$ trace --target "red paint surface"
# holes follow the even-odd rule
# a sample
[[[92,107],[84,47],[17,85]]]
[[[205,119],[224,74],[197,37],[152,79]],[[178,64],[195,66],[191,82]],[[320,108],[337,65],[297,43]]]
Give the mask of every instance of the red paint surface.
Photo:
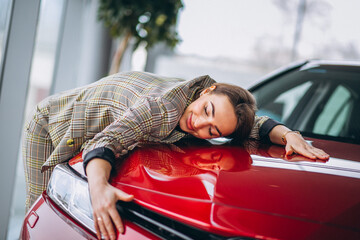
[[[66,239],[67,240],[75,240],[86,239],[93,240],[97,239],[95,234],[92,233],[87,229],[72,219],[52,202],[50,198],[44,192],[33,206],[31,210],[25,217],[24,224],[21,231],[21,239],[24,240],[32,239],[37,240],[46,240],[50,239],[55,240],[59,239],[60,240]],[[139,239],[150,240],[158,239],[157,237],[130,222],[124,220],[125,230],[124,234],[118,235],[118,239],[127,240]],[[32,228],[27,224],[28,218],[32,216],[33,210],[39,216],[38,220],[34,227]]]
[[[110,180],[113,185],[135,196],[135,202],[156,212],[201,229],[225,236],[246,236],[261,239],[360,239],[360,175],[359,146],[322,140],[307,139],[313,141],[313,145],[322,148],[332,156],[326,161],[315,161],[298,156],[284,157],[284,148],[279,146],[266,146],[246,151],[240,147],[220,146],[203,146],[178,148],[172,145],[153,145],[137,149],[126,160],[120,161],[116,167],[118,174]],[[65,228],[69,234],[80,237],[74,233],[74,220],[64,221],[68,216],[60,210],[53,206],[41,198],[32,209],[40,216],[38,222],[33,229],[26,228],[21,232],[25,240],[45,229],[49,232],[63,232]],[[155,239],[155,237],[130,222],[126,222],[126,234],[119,239]],[[53,222],[55,218],[63,223],[57,223],[54,229],[41,224]],[[81,162],[81,155],[77,155],[70,163],[72,165]]]
[[[118,166],[119,174],[112,180],[112,184],[125,191],[135,195],[135,199],[138,203],[165,215],[208,231],[227,236],[247,236],[268,239],[276,239],[333,238],[344,237],[355,238],[360,237],[360,170],[358,161],[352,154],[347,154],[347,160],[332,158],[327,161],[315,161],[294,156],[289,159],[281,159],[284,152],[283,147],[272,146],[255,150],[251,155],[243,149],[236,147],[223,147],[219,146],[188,148],[184,148],[180,151],[160,145],[142,148],[132,154],[123,164]],[[358,151],[358,145],[346,145],[348,151]],[[313,143],[317,146],[326,143],[326,141]],[[233,162],[227,165],[223,162]]]

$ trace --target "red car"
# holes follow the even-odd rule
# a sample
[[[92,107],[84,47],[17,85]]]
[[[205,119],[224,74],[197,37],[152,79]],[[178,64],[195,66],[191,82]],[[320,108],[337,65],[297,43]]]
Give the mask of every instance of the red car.
[[[360,239],[360,80],[360,63],[335,63],[319,61],[309,61],[290,66],[269,76],[251,90],[257,98],[259,109],[258,115],[266,114],[284,123],[293,129],[300,130],[310,143],[330,154],[331,158],[326,161],[314,161],[296,155],[284,159],[284,148],[276,145],[259,145],[252,143],[245,147],[233,146],[228,142],[220,140],[205,141],[199,140],[185,140],[175,145],[155,144],[140,146],[118,165],[110,181],[112,185],[135,196],[135,200],[129,203],[119,202],[117,207],[125,223],[125,233],[118,239],[324,239]],[[21,239],[96,239],[87,182],[82,169],[82,160],[79,154],[69,162],[55,167],[48,188],[32,207],[25,217],[21,233]]]

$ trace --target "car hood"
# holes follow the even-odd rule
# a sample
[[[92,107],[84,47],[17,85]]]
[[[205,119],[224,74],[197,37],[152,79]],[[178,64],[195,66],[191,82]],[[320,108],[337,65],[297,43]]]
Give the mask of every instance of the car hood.
[[[288,238],[295,239],[342,236],[359,236],[360,228],[360,164],[359,160],[360,152],[358,145],[346,144],[322,140],[308,139],[311,143],[330,153],[332,157],[327,161],[313,161],[302,157],[294,156],[288,159],[284,157],[284,148],[279,146],[263,146],[249,145],[246,149],[241,147],[213,145],[207,146],[181,146],[157,144],[142,146],[130,154],[128,158],[116,167],[116,175],[111,178],[112,185],[135,196],[135,202],[147,208],[174,219],[204,230],[227,236],[244,236],[267,239],[275,239]]]

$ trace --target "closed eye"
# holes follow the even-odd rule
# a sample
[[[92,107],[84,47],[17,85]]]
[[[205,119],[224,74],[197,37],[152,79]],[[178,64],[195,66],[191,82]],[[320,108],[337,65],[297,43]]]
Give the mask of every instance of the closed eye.
[[[204,107],[204,108],[205,115],[206,114],[208,117],[207,106]]]

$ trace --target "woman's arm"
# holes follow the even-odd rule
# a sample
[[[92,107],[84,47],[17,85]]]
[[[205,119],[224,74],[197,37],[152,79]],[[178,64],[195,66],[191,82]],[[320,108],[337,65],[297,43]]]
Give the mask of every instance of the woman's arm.
[[[329,155],[322,150],[314,147],[307,143],[304,139],[299,133],[292,131],[288,128],[282,125],[276,125],[269,133],[269,138],[271,142],[277,144],[281,145],[285,145],[286,155],[290,155],[296,153],[312,159],[328,159]]]
[[[92,138],[84,148],[83,155],[85,171],[89,180],[89,186],[94,218],[94,222],[98,237],[102,234],[110,239],[116,235],[113,226],[117,228],[120,233],[123,232],[123,226],[119,215],[116,209],[116,203],[118,200],[127,201],[131,201],[133,197],[111,186],[108,182],[112,166],[115,160],[115,156],[125,150],[130,150],[141,140],[147,140],[151,133],[166,134],[166,129],[171,126],[170,120],[174,121],[178,118],[173,117],[169,117],[164,109],[174,108],[171,103],[162,101],[158,98],[152,98],[148,97],[143,99],[130,108],[121,116]],[[171,114],[175,114],[170,110]]]
[[[101,239],[101,234],[107,239],[116,239],[116,233],[113,226],[115,225],[116,229],[121,233],[123,233],[124,229],[120,216],[116,208],[116,203],[118,200],[125,201],[130,201],[133,199],[133,195],[130,195],[112,186],[108,182],[111,170],[111,164],[107,161],[100,158],[94,158],[87,164],[86,169],[88,180],[93,210],[93,215],[95,227],[97,234],[98,239]]]

